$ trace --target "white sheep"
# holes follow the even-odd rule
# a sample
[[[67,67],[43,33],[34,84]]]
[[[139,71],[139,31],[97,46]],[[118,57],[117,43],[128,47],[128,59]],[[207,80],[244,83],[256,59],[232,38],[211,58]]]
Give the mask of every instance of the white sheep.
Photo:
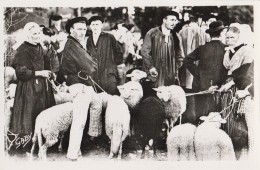
[[[142,87],[140,83],[135,81],[130,81],[122,85],[118,86],[119,91],[120,93],[120,97],[123,98],[126,103],[129,107],[129,108],[134,109],[137,107],[141,100],[143,96],[143,91]]]
[[[67,86],[65,82],[55,87],[56,91],[56,93],[54,93],[54,97],[56,102],[56,104],[60,104],[68,102],[72,102],[74,98],[75,98],[78,93],[82,93],[89,92],[87,91],[94,89],[90,86],[87,86],[83,84],[79,83],[71,85],[72,86]],[[93,91],[94,93],[94,90]]]
[[[131,81],[135,81],[138,82],[142,79],[147,77],[147,73],[143,71],[136,69],[134,70],[129,74],[126,75],[126,77],[130,77],[131,79]]]
[[[233,146],[231,139],[223,130],[219,129],[221,125],[221,123],[226,123],[226,120],[221,118],[221,117],[220,113],[216,112],[212,112],[206,117],[207,116],[203,116],[199,119],[204,120],[204,122],[198,126],[195,132],[194,139],[195,152],[197,160],[202,161],[209,161],[226,160],[224,161],[231,160],[236,160],[235,154]]]
[[[111,146],[110,151],[109,158],[113,158],[114,154],[118,154],[118,159],[121,159],[122,149],[122,144],[125,139],[129,134],[130,128],[130,113],[127,105],[124,101],[123,99],[118,96],[106,96],[101,98],[105,99],[104,100],[103,104],[104,103],[106,103],[105,121],[105,128],[107,136],[110,138],[111,142]],[[103,92],[102,96],[106,95]]]
[[[73,102],[74,97],[73,97],[71,93],[65,92],[56,92],[58,93],[54,93],[54,97],[55,99],[56,105],[68,102]]]
[[[13,81],[17,80],[16,73],[15,74],[15,69],[11,67],[7,67],[9,66],[5,67],[4,75],[5,81],[5,87],[8,88],[10,83]]]
[[[142,87],[140,83],[136,81],[130,81],[118,87],[120,93],[120,97],[124,99],[125,102],[128,106],[130,111],[131,117],[130,128],[131,126],[131,133],[133,136],[135,129],[135,127],[134,127],[137,123],[137,115],[138,105],[139,105],[141,100],[143,96],[143,91]]]
[[[96,99],[101,99],[103,109],[105,109],[105,130],[107,135],[110,139],[111,141],[111,145],[109,157],[111,159],[116,154],[118,154],[118,159],[121,159],[122,149],[122,144],[125,139],[129,134],[130,128],[130,115],[128,107],[124,101],[123,99],[118,96],[113,96],[105,92],[101,92],[103,93],[96,94]]]
[[[72,120],[73,103],[69,102],[58,105],[56,105],[43,111],[37,116],[35,126],[34,135],[32,139],[33,145],[31,151],[31,157],[33,156],[34,148],[35,150],[36,141],[38,140],[39,147],[39,151],[38,156],[42,159],[46,159],[47,157],[47,148],[52,146],[56,143],[57,143],[59,135],[61,135],[61,140],[59,146],[59,151],[63,150],[62,149],[62,141],[64,133],[65,133],[71,124]],[[45,143],[43,144],[42,136],[46,139]]]
[[[194,139],[193,141],[195,130],[196,132],[196,126],[192,124],[188,123],[186,123],[184,124],[178,125],[173,127],[167,138],[166,145],[167,143],[167,154],[168,160],[177,161],[188,161],[186,160],[194,161],[196,160],[194,144]]]
[[[183,89],[179,86],[173,85],[169,86],[161,86],[157,88],[153,88],[156,92],[157,90],[157,95],[160,100],[162,100],[163,105],[164,105],[166,117],[168,120],[169,127],[169,131],[171,130],[174,124],[177,120],[179,116],[185,112],[186,108],[186,102],[187,104],[185,93]]]

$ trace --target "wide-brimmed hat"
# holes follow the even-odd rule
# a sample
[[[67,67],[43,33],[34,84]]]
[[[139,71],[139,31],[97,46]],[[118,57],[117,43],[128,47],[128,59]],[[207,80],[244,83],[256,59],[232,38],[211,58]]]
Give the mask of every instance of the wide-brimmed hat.
[[[178,13],[174,11],[163,11],[161,14],[161,19],[162,19],[170,15],[176,16],[176,17],[179,21],[179,13]]]
[[[87,18],[83,17],[77,17],[69,20],[68,20],[65,26],[65,28],[66,32],[70,34],[70,29],[73,25],[73,24],[81,22],[85,22],[87,26],[88,22]]]
[[[222,21],[216,21],[212,22],[209,26],[209,29],[206,30],[206,33],[210,34],[221,30],[225,29],[225,26],[224,26]]]
[[[92,21],[97,21],[98,20],[102,22],[103,24],[104,20],[101,16],[93,16],[89,19],[89,23],[90,25]]]
[[[219,112],[210,112],[208,116],[202,116],[201,115],[200,120],[202,120],[210,122],[215,122],[226,123],[226,120],[222,118]]]
[[[45,25],[40,25],[41,28],[42,26],[42,31],[44,35],[52,36],[55,35],[55,32],[51,29],[47,27],[43,26]]]

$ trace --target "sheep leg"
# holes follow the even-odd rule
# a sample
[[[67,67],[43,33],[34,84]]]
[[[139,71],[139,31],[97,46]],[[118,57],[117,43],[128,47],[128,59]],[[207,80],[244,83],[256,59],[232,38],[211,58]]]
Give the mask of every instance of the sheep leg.
[[[34,152],[37,139],[37,133],[35,132],[33,137],[32,140],[33,145],[32,145],[30,158],[32,159],[33,158],[33,154]]]
[[[64,132],[62,132],[60,138],[60,142],[58,147],[58,151],[61,152],[62,152],[62,145],[64,136]]]
[[[111,141],[111,146],[110,150],[109,159],[112,159],[114,155],[113,156],[112,147],[112,143]]]
[[[158,137],[156,137],[152,140],[154,141],[153,146],[153,156],[155,159],[159,159],[158,158],[156,151],[158,146],[158,139],[159,141]]]
[[[42,148],[43,142],[42,142],[42,133],[41,133],[41,129],[37,130],[35,129],[35,133],[37,133],[37,137],[38,137],[38,146],[39,146],[39,153],[38,153],[38,156],[41,158],[41,148]],[[36,122],[37,123],[37,122]],[[37,132],[36,132],[37,131]]]
[[[121,140],[120,145],[118,156],[118,160],[121,160],[122,156],[122,142]]]
[[[40,154],[41,152],[40,158],[45,161],[46,159],[47,161],[47,148],[49,147],[47,143],[46,143],[40,148],[41,150]]]
[[[142,142],[142,148],[141,159],[144,159],[145,157],[145,148],[147,143],[147,139],[144,135],[143,137]]]

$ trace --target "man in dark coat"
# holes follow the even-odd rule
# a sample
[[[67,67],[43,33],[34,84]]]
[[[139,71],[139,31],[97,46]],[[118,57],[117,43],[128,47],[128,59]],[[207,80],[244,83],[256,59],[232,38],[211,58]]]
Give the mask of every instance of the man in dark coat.
[[[221,21],[216,21],[211,23],[208,30],[206,30],[206,33],[209,33],[211,37],[211,41],[204,45],[200,46],[187,56],[184,60],[184,65],[190,72],[194,76],[193,85],[193,89],[197,92],[207,90],[212,86],[221,86],[225,80],[225,75],[228,73],[223,65],[223,61],[225,50],[224,51],[225,45],[221,41],[221,33],[225,28]],[[198,121],[200,116],[207,115],[213,111],[217,111],[216,102],[214,98],[213,94],[206,94],[200,95],[195,96],[196,114]],[[199,61],[198,67],[193,61]]]
[[[68,86],[69,86],[76,83],[82,83],[87,85],[91,85],[89,81],[86,81],[78,76],[78,73],[83,73],[83,76],[89,76],[93,77],[95,72],[97,69],[97,64],[92,58],[86,50],[85,47],[85,37],[87,29],[87,19],[84,17],[79,17],[71,19],[67,22],[66,26],[66,30],[69,34],[68,39],[66,43],[62,54],[61,65],[62,72],[66,77],[66,82]]]
[[[67,40],[67,35],[64,31],[61,26],[62,16],[58,15],[51,15],[49,19],[49,28],[51,29],[54,34],[51,39],[51,44],[54,48],[55,52],[56,51],[59,62],[59,65],[61,60],[62,54],[62,52],[64,48],[65,44]],[[64,76],[64,74],[63,76],[60,70],[57,73],[57,79],[56,79],[58,83],[62,83],[65,81]]]
[[[123,51],[121,47],[117,42],[113,35],[111,34],[106,33],[102,32],[103,20],[100,16],[94,16],[89,19],[90,27],[92,31],[92,33],[89,37],[87,41],[87,49],[90,54],[94,60],[95,61],[97,62],[98,68],[95,76],[94,79],[101,87],[105,91],[110,94],[119,94],[117,87],[116,88],[117,84],[116,78],[118,73],[117,70],[117,66],[122,64],[123,60]]]
[[[144,41],[141,51],[141,55],[143,56],[143,68],[147,73],[158,77],[153,87],[167,86],[175,84],[175,79],[177,76],[176,71],[181,67],[184,55],[181,43],[181,38],[173,29],[177,23],[179,18],[179,13],[172,11],[165,11],[162,16],[162,26],[153,28],[147,32]]]

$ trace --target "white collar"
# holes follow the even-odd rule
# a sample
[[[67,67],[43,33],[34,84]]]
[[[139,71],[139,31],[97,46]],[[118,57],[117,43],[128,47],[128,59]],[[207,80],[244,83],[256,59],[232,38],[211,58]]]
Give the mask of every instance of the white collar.
[[[163,24],[161,27],[162,28],[162,32],[165,36],[169,36],[171,31],[172,30],[168,30]]]
[[[220,37],[216,38],[218,37],[213,37],[215,38],[211,38],[211,42],[213,40],[217,40],[221,41],[221,38]]]

